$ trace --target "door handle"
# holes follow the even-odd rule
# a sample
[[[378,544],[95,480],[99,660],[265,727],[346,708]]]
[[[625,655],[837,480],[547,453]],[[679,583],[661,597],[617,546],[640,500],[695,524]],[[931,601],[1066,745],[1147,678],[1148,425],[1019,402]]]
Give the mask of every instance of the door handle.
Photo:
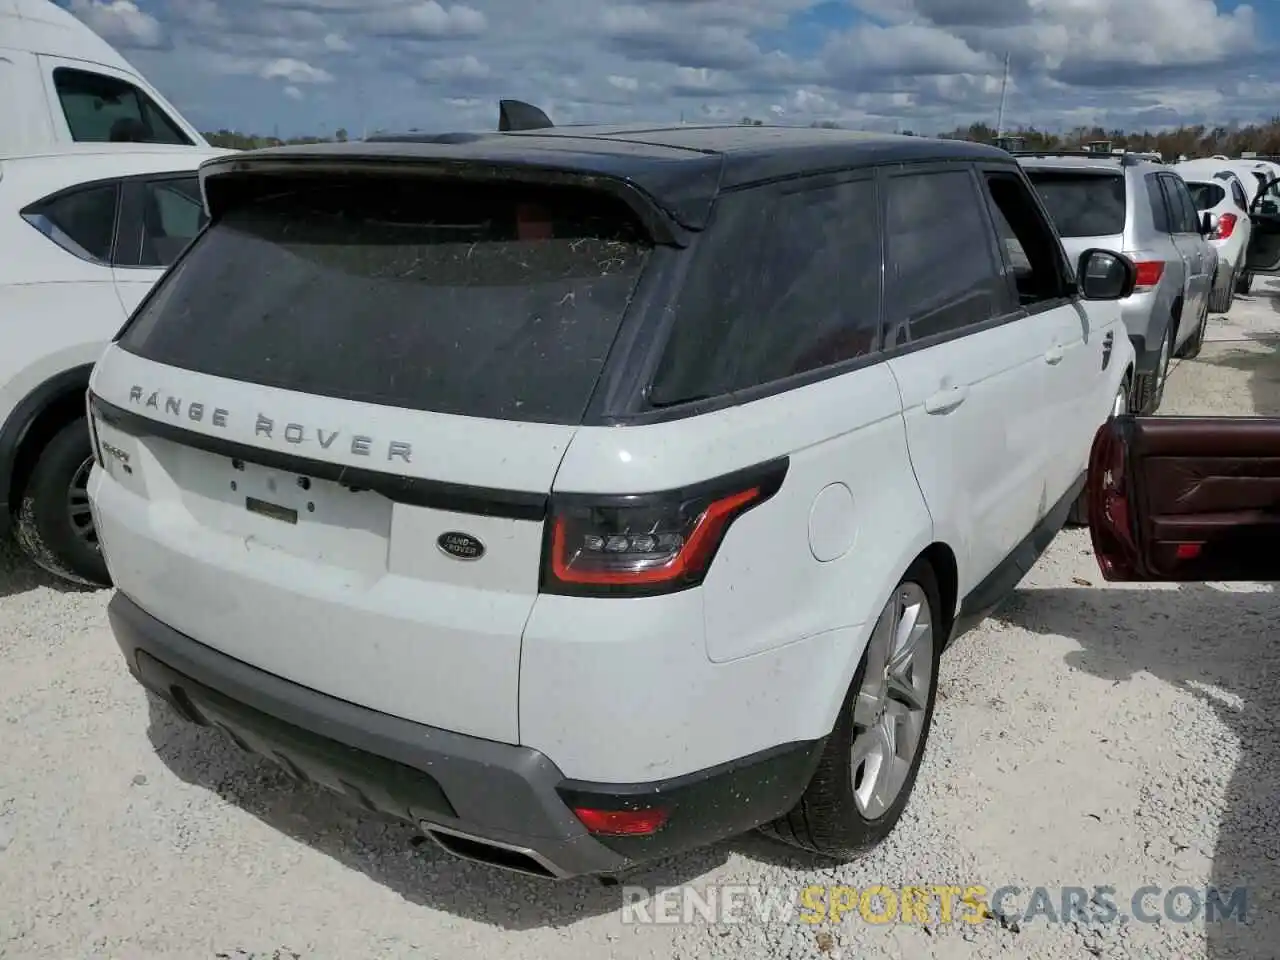
[[[924,407],[927,413],[935,415],[946,414],[956,409],[964,402],[968,395],[968,386],[957,385],[941,389],[926,399],[924,403]]]
[[[1048,349],[1044,355],[1045,362],[1051,365],[1055,365],[1064,359],[1064,351],[1062,346],[1055,344]]]

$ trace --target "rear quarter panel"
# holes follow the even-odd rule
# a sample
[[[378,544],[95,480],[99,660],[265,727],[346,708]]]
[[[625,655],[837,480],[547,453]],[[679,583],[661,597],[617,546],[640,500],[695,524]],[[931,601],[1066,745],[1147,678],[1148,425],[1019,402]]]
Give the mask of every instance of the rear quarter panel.
[[[773,498],[738,518],[730,528],[701,587],[664,597],[588,599],[540,595],[525,631],[522,649],[520,726],[522,741],[550,755],[570,776],[620,782],[676,776],[784,743],[829,733],[873,623],[908,564],[932,541],[932,523],[911,470],[899,394],[887,364],[879,364],[753,403],[669,423],[619,428],[583,428],[574,436],[555,481],[558,492],[651,493],[715,477],[783,456],[791,458],[787,478]],[[625,751],[617,750],[617,730],[633,730]]]

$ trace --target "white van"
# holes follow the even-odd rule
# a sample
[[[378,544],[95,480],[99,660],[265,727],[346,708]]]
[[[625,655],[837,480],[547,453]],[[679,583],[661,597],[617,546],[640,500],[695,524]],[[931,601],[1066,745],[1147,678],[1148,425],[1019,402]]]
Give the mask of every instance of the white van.
[[[124,141],[208,147],[207,142],[193,126],[115,50],[69,12],[48,0],[0,0],[0,111],[0,158],[20,156],[72,143]]]

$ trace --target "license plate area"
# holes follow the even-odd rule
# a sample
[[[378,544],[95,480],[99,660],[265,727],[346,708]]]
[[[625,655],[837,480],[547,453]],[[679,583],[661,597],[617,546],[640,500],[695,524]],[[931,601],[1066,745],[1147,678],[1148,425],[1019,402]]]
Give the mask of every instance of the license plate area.
[[[297,524],[298,520],[298,515],[296,510],[284,507],[252,497],[246,497],[245,506],[251,512],[286,523]]]
[[[164,453],[180,498],[197,524],[243,540],[248,551],[264,547],[329,566],[370,573],[385,572],[394,504],[386,498],[369,490],[355,490],[340,483],[230,458],[194,448],[172,445]]]

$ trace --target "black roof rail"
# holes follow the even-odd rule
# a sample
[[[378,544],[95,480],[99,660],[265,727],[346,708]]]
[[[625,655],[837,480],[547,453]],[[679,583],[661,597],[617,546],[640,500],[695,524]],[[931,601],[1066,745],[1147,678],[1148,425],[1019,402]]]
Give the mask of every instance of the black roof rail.
[[[511,99],[501,99],[499,103],[499,121],[498,130],[502,132],[545,129],[554,127],[553,123],[544,111],[533,105],[522,101]]]

